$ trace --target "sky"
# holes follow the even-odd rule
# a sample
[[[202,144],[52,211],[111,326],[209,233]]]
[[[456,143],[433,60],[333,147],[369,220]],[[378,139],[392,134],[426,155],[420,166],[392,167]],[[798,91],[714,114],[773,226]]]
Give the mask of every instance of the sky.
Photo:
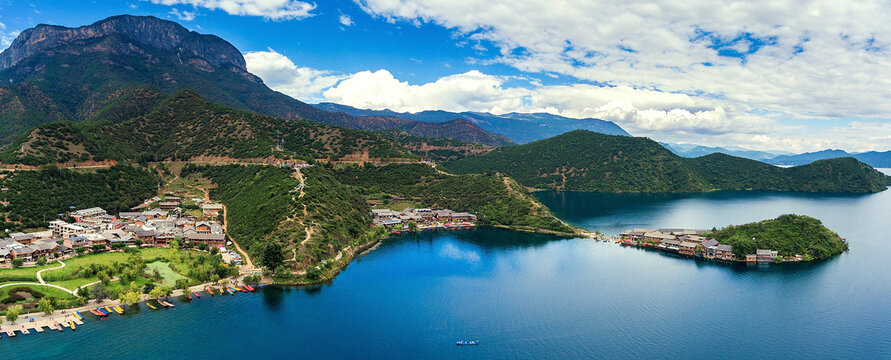
[[[507,112],[545,112],[576,118],[598,118],[615,122],[632,134],[670,142],[791,152],[802,152],[833,148],[854,152],[891,150],[891,8],[891,0],[821,1],[772,0],[758,1],[672,0],[668,1],[526,0],[140,0],[122,1],[0,0],[0,49],[6,49],[19,32],[40,23],[79,27],[116,14],[151,15],[178,22],[193,31],[218,35],[232,43],[244,54],[249,70],[274,89],[307,102],[335,102],[356,107],[411,112],[430,110]]]

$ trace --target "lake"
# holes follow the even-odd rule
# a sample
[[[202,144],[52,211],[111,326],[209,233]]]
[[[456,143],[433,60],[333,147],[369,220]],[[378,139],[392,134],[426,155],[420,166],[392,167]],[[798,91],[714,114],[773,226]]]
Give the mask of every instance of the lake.
[[[816,217],[849,241],[851,250],[826,262],[803,264],[726,265],[584,239],[565,239],[486,228],[462,231],[428,233],[394,237],[350,266],[330,284],[302,289],[269,287],[254,294],[205,297],[169,310],[151,310],[143,305],[137,314],[96,319],[92,315],[74,332],[29,335],[0,341],[0,355],[4,358],[126,359],[275,358],[565,359],[570,358],[888,358],[891,353],[891,220],[891,191],[866,195],[723,192],[688,195],[654,195],[545,192],[535,194],[560,217],[576,225],[611,235],[632,227],[712,227],[756,221],[790,212]],[[455,340],[480,340],[480,346],[456,347]]]

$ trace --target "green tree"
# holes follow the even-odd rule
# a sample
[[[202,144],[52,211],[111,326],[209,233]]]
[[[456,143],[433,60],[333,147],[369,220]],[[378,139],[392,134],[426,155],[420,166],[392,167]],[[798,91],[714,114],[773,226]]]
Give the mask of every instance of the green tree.
[[[47,263],[47,259],[44,257],[39,257],[36,262],[37,262],[38,265],[45,265]]]
[[[128,306],[135,303],[139,301],[140,297],[140,296],[137,292],[131,291],[124,292],[122,291],[119,296],[119,299],[122,304]]]
[[[77,289],[77,296],[79,297],[88,298],[89,296],[89,289],[85,287],[81,287]]]
[[[11,305],[13,306],[8,307],[6,311],[6,315],[5,316],[7,320],[8,321],[14,324],[17,319],[21,313],[22,313],[23,309],[22,305]]]
[[[189,285],[189,280],[187,279],[177,279],[175,282],[175,289],[186,290],[188,289]]]
[[[108,297],[108,293],[107,289],[104,284],[100,283],[94,285],[89,288],[89,292],[90,298],[97,300],[101,300]]]
[[[54,311],[55,310],[53,306],[52,300],[51,300],[47,297],[42,297],[38,302],[38,311],[43,313],[47,315],[51,315]]]
[[[102,282],[100,283],[106,286],[110,283],[110,277],[107,272],[103,271],[99,273],[98,274],[99,281]]]
[[[12,265],[17,268],[22,266],[24,263],[23,259],[19,258],[16,258],[12,260]]]
[[[163,296],[164,296],[164,291],[163,289],[159,287],[154,287],[148,294],[151,299],[157,299]]]
[[[260,243],[257,246],[258,263],[262,266],[272,269],[276,269],[284,263],[285,258],[283,252],[282,245],[276,242],[271,241]]]

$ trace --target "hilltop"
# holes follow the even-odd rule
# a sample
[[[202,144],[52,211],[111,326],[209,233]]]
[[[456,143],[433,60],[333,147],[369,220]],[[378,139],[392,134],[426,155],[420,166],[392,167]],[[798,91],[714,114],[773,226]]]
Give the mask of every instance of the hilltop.
[[[735,256],[739,259],[744,259],[746,254],[754,254],[757,249],[769,249],[778,251],[780,256],[804,255],[806,260],[814,259],[819,260],[825,259],[848,250],[848,244],[836,233],[825,227],[820,220],[806,216],[786,214],[774,219],[740,225],[733,225],[702,235],[717,240],[723,244],[732,245]]]
[[[216,36],[193,32],[174,22],[147,16],[120,15],[101,20],[93,24],[75,28],[42,24],[22,32],[0,56],[0,121],[0,145],[10,143],[35,126],[58,120],[84,121],[134,88],[149,86],[169,95],[188,88],[212,102],[240,110],[247,110],[284,119],[305,119],[341,127],[369,130],[393,128],[409,131],[419,126],[418,135],[443,137],[489,145],[503,145],[506,138],[460,123],[425,123],[393,117],[372,116],[362,117],[324,111],[268,88],[260,78],[248,72],[241,52],[228,42]]]
[[[496,171],[510,175],[525,186],[546,189],[609,192],[697,192],[717,190],[761,190],[827,192],[875,192],[885,190],[890,178],[853,158],[832,159],[792,168],[782,168],[755,161],[722,154],[714,154],[693,159],[681,158],[651,139],[608,135],[582,130],[577,130],[551,138],[517,146],[499,148],[485,154],[448,162],[445,167],[460,173]]]
[[[80,123],[56,122],[40,126],[0,153],[0,160],[7,163],[21,163],[31,165],[75,161],[135,161],[187,160],[199,156],[211,156],[235,158],[265,158],[270,156],[307,160],[345,160],[408,159],[416,157],[397,144],[371,132],[340,128],[307,121],[281,119],[226,107],[212,103],[190,90],[183,90],[173,95],[166,96],[150,89],[136,89],[96,114],[92,120]],[[131,116],[147,109],[145,115]]]

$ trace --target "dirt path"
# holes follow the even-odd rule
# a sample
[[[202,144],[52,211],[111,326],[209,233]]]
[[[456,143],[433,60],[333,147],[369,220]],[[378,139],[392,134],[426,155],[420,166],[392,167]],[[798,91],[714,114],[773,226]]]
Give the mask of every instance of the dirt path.
[[[245,264],[241,267],[248,272],[251,272],[255,269],[248,253],[242,249],[236,240],[229,234],[227,226],[228,224],[227,213],[228,215],[227,206],[221,203],[223,210],[223,222],[222,227],[224,231],[240,253],[244,255]],[[204,200],[210,202],[209,192],[205,189],[197,186],[195,187],[200,190],[204,193]]]

